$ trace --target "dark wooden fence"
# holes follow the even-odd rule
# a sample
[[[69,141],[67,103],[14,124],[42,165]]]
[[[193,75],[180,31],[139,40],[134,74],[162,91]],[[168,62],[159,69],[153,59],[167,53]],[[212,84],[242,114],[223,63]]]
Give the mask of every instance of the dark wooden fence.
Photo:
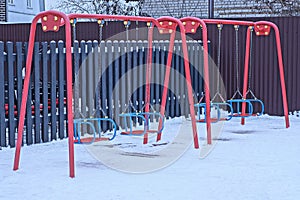
[[[103,117],[108,116],[120,124],[119,114],[126,111],[142,110],[144,103],[145,90],[147,42],[139,41],[130,42],[118,41],[110,41],[98,43],[98,41],[74,42],[73,49],[73,63],[74,73],[73,77],[74,93],[74,118]],[[64,42],[49,42],[35,43],[32,75],[27,105],[24,136],[24,143],[29,145],[35,143],[46,142],[66,137],[66,111],[65,100],[66,96],[65,85],[66,80]],[[4,43],[0,41],[0,114],[0,143],[2,147],[7,146],[14,147],[20,106],[27,44],[19,42],[15,44],[11,42]],[[181,55],[181,44],[176,42],[174,51],[171,77],[167,103],[166,117],[187,116],[189,112],[184,74],[183,59]],[[158,112],[161,97],[168,46],[168,41],[154,42],[153,55],[153,64],[151,88],[151,103]],[[190,42],[187,47],[194,52],[191,56],[192,62],[197,64],[192,66],[192,72],[195,98],[199,98],[203,90],[202,85],[202,49],[200,44],[196,42]],[[104,122],[102,130],[110,129]]]
[[[28,144],[50,141],[54,139],[66,137],[65,125],[64,88],[64,71],[63,62],[65,58],[63,43],[57,43],[58,40],[63,39],[63,29],[56,33],[43,33],[38,27],[37,41],[42,42],[36,44],[34,56],[34,67],[28,104],[26,118],[26,130],[24,134],[24,142]],[[144,92],[142,88],[129,97],[127,91],[143,82],[138,79],[136,83],[134,77],[142,77],[144,67],[129,75],[134,78],[125,78],[126,84],[120,84],[121,86],[130,85],[130,89],[126,87],[119,90],[119,96],[111,93],[114,89],[114,85],[119,84],[118,80],[130,69],[137,64],[145,63],[146,53],[144,43],[132,43],[130,53],[126,53],[126,44],[121,42],[112,42],[102,45],[94,42],[75,43],[73,51],[74,68],[76,73],[82,65],[92,65],[84,59],[89,56],[89,52],[107,52],[103,54],[92,54],[95,64],[97,64],[96,57],[101,57],[101,66],[105,66],[106,71],[101,71],[101,95],[107,98],[101,98],[101,107],[109,116],[114,117],[124,109],[130,100],[139,108],[143,105],[142,99]],[[19,25],[1,25],[0,34],[0,48],[0,146],[14,146],[22,84],[22,69],[25,65],[25,59],[27,47],[24,42],[28,40],[30,23]],[[281,92],[278,70],[274,33],[272,31],[269,37],[254,37],[253,43],[252,76],[251,84],[256,96],[264,101],[266,114],[275,115],[283,115]],[[266,20],[274,22],[280,28],[289,108],[290,112],[300,109],[300,71],[298,67],[300,63],[298,52],[300,45],[299,35],[300,31],[300,17],[283,17],[281,18],[260,18],[248,19],[253,21]],[[231,97],[236,88],[235,55],[235,34],[232,26],[225,26],[222,32],[221,57],[221,64],[220,69],[227,93],[227,97]],[[167,116],[173,117],[187,114],[185,109],[189,108],[185,102],[185,87],[184,82],[177,81],[176,77],[171,82],[175,88],[179,88],[179,93],[175,95],[170,90],[168,99]],[[202,90],[201,73],[201,51],[196,49],[200,46],[190,42],[189,51],[193,63],[193,82],[195,93],[195,97],[199,98]],[[100,30],[96,22],[79,23],[76,27],[76,39],[88,41],[99,40]],[[157,79],[162,79],[164,71],[159,65],[165,64],[168,42],[157,42],[153,55],[154,63],[158,63],[154,73]],[[127,40],[124,25],[120,22],[110,22],[103,30],[103,40],[121,32],[117,39]],[[213,60],[217,62],[218,35],[216,26],[209,25],[210,54]],[[137,24],[132,23],[129,39],[146,39],[145,24],[141,23]],[[243,67],[245,46],[245,28],[240,28],[239,35],[239,64]],[[178,53],[173,56],[173,69],[183,75],[182,60],[178,43],[175,47]],[[161,86],[153,84],[151,95],[153,102],[159,102]],[[79,101],[81,109],[85,103],[92,107],[93,102],[85,102]],[[202,38],[199,31],[192,38],[196,40]],[[89,116],[94,113],[90,110],[83,115]],[[155,39],[167,39],[164,37],[160,37],[156,34]],[[93,78],[95,87],[97,80]],[[238,83],[242,86],[242,78]],[[52,38],[56,41],[51,43]],[[239,72],[242,74],[242,67]],[[76,83],[74,74],[74,84]],[[10,40],[14,42],[6,42]]]

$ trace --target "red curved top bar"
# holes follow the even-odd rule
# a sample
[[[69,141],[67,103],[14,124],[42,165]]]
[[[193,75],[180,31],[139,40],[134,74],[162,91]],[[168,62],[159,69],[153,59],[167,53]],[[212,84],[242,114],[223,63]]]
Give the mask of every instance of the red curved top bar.
[[[114,15],[96,14],[95,14],[69,14],[68,16],[70,20],[73,19],[79,19],[77,18],[84,19],[94,19],[101,20],[106,19],[115,20],[119,20],[130,21],[130,20],[134,21],[151,22],[158,26],[157,20],[151,17],[132,16],[128,16]]]
[[[228,20],[212,19],[203,19],[203,21],[207,24],[221,24],[234,25],[238,25],[253,26],[254,24],[254,22],[250,21],[246,21],[232,20]]]

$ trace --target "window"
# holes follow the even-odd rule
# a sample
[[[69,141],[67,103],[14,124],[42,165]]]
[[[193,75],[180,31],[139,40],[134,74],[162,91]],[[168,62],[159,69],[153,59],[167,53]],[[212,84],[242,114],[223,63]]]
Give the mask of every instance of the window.
[[[8,4],[13,5],[14,4],[14,0],[8,0]]]
[[[32,0],[27,0],[27,8],[32,8]]]

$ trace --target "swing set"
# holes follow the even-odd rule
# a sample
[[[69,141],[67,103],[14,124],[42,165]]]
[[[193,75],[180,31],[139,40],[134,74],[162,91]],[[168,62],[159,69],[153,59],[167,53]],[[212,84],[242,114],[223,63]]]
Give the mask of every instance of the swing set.
[[[198,105],[205,108],[205,120],[207,132],[207,143],[212,144],[211,131],[211,123],[222,119],[220,117],[211,120],[211,106],[218,109],[226,102],[211,102],[209,84],[208,44],[206,24],[214,24],[239,26],[243,25],[249,27],[247,30],[245,62],[244,71],[244,81],[242,99],[236,102],[241,104],[241,112],[234,113],[230,110],[229,118],[235,115],[241,117],[243,125],[246,116],[254,114],[250,107],[246,113],[246,104],[252,104],[256,98],[248,85],[251,29],[258,36],[265,35],[269,35],[271,27],[275,30],[281,86],[286,127],[289,128],[288,111],[281,48],[279,31],[276,25],[270,22],[252,22],[229,20],[200,19],[192,17],[178,19],[170,17],[163,17],[156,19],[150,17],[128,16],[89,14],[73,14],[67,15],[57,11],[45,11],[37,15],[33,20],[31,25],[26,64],[26,72],[24,82],[18,127],[18,131],[14,165],[14,171],[19,168],[20,155],[23,137],[23,132],[26,108],[31,71],[33,52],[37,23],[41,21],[43,32],[52,31],[57,32],[61,26],[65,26],[65,34],[66,68],[67,78],[66,82],[67,90],[67,129],[69,145],[69,169],[70,177],[75,177],[74,154],[74,135],[76,136],[75,141],[82,142],[79,130],[80,126],[84,124],[94,130],[92,139],[86,142],[91,142],[96,141],[96,130],[94,127],[95,122],[99,125],[101,121],[107,121],[112,123],[115,131],[114,123],[112,119],[107,116],[102,118],[73,119],[73,105],[72,100],[73,96],[72,87],[72,82],[71,25],[70,21],[77,21],[77,19],[96,19],[101,29],[104,20],[113,20],[126,22],[133,21],[146,22],[148,26],[148,48],[146,72],[146,82],[145,103],[143,111],[129,112],[122,117],[136,117],[144,120],[144,130],[137,133],[144,136],[144,144],[148,143],[148,133],[157,132],[157,140],[160,140],[163,128],[166,102],[169,82],[176,30],[179,29],[182,42],[182,49],[184,60],[184,66],[189,105],[193,134],[194,147],[199,149],[199,144],[197,130],[192,89],[192,85],[186,40],[186,33],[195,34],[198,28],[201,27],[202,31],[204,55],[203,59],[204,63],[204,96],[205,104]],[[164,80],[163,91],[161,101],[161,108],[158,115],[151,109],[150,100],[150,86],[152,62],[152,50],[153,32],[154,27],[158,28],[160,34],[170,34],[170,41]],[[159,118],[159,125],[157,130],[149,130],[149,118],[154,115]],[[232,109],[231,103],[235,103],[235,101],[227,101],[225,105]],[[247,94],[253,95],[252,99],[246,101]],[[132,129],[126,134],[135,134]],[[113,137],[104,139],[107,140],[114,139]],[[263,113],[263,106],[261,113]]]

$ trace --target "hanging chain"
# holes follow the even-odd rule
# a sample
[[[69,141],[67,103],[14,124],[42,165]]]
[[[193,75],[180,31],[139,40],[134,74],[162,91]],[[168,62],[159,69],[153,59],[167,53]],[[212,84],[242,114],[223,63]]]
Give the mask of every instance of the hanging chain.
[[[129,64],[129,54],[130,52],[129,47],[130,49],[129,41],[130,43],[129,38],[129,31],[130,21],[124,21],[123,23],[125,27],[126,39],[126,47],[127,61],[127,67],[131,67],[132,66],[128,66]],[[135,111],[133,112],[137,112],[137,111],[132,102],[130,98],[131,92],[132,91],[128,92],[128,104],[125,109],[126,110],[128,109],[128,112],[132,112],[129,109],[130,108],[131,108]],[[131,86],[129,82],[127,82],[128,86],[127,84],[127,89],[131,89]]]
[[[103,39],[103,28],[105,21],[103,20],[98,20],[99,28],[99,42],[100,44]]]
[[[239,55],[239,40],[238,35],[239,27],[238,25],[234,25],[235,33],[235,59],[236,63],[235,61],[236,69],[236,86],[237,91],[240,91],[239,84],[239,57],[238,59]]]
[[[252,65],[252,60],[253,54],[252,56],[253,42],[253,27],[249,27],[251,32],[250,33],[250,45],[249,60],[249,70],[248,85],[248,90],[246,94],[250,93],[251,96],[255,99],[257,99],[257,97],[256,97],[251,89],[251,85],[252,86],[254,82],[252,78],[252,70],[253,66]]]
[[[76,38],[76,25],[77,21],[78,20],[74,19],[72,20],[71,20],[73,31],[73,42],[75,42]]]
[[[135,31],[136,35],[135,34],[136,37],[136,41],[138,41],[139,35],[139,25],[137,20],[136,23],[136,33]]]
[[[243,96],[240,91],[239,82],[240,78],[239,77],[239,35],[238,37],[239,31],[239,25],[234,25],[235,33],[235,57],[236,73],[236,90],[232,97],[230,98],[233,99],[238,95],[242,98]]]
[[[253,40],[252,42],[253,38],[252,36],[253,34],[253,27],[251,27],[253,26],[249,27],[250,31],[250,44],[249,59],[249,70],[248,85],[248,90],[251,90],[251,86],[252,80],[251,82],[252,74],[252,52]]]
[[[221,74],[220,70],[221,58],[221,44],[222,36],[221,38],[223,25],[221,24],[219,24],[217,25],[218,29],[218,48],[217,63],[217,67],[219,71],[219,75],[217,81],[217,93],[221,92],[220,91],[220,80],[221,76],[220,78]]]
[[[221,74],[220,70],[221,60],[221,43],[222,39],[221,34],[222,36],[222,30],[223,26],[222,24],[218,24],[217,26],[218,30],[218,44],[217,61],[218,76],[217,81],[217,91],[211,100],[212,103],[218,96],[220,98],[222,102],[226,102],[225,101],[221,94],[220,93],[220,84]]]

